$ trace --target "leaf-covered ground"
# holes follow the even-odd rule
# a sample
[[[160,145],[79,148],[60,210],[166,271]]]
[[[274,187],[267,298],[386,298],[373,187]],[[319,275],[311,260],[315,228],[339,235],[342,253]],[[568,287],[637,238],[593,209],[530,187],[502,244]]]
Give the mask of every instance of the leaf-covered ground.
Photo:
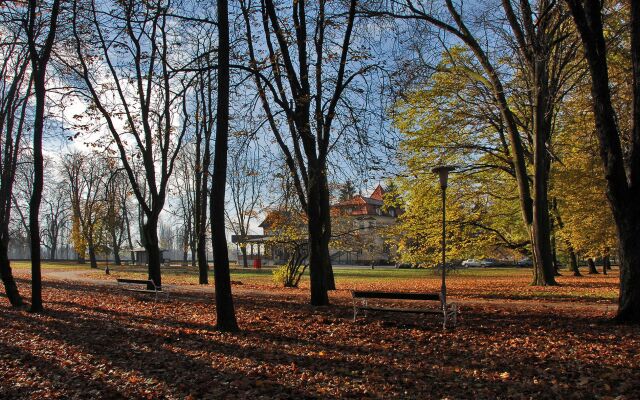
[[[596,303],[552,303],[543,307],[542,301],[462,300],[462,313],[457,329],[443,332],[439,317],[431,315],[372,314],[353,323],[351,305],[346,290],[332,294],[333,307],[317,309],[306,305],[306,290],[261,290],[234,286],[238,318],[243,332],[235,334],[215,332],[215,308],[211,292],[176,289],[171,297],[156,302],[144,295],[132,295],[115,287],[86,282],[61,281],[48,278],[45,283],[45,315],[10,309],[5,298],[0,299],[0,398],[337,398],[581,398],[640,399],[640,327],[610,325],[602,306]],[[28,296],[28,281],[20,280],[21,290]]]

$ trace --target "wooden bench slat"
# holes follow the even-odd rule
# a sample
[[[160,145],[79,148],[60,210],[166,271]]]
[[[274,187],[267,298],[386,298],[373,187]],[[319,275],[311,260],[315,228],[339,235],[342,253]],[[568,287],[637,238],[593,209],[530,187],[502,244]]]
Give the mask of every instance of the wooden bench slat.
[[[150,282],[154,282],[151,280],[143,280],[133,279],[117,278],[117,282],[121,283],[136,284],[149,284]]]
[[[375,307],[367,306],[357,308],[360,310],[378,311],[389,312],[413,313],[438,314],[443,314],[442,310],[430,309],[423,309],[401,308]]]
[[[385,299],[408,300],[434,300],[432,301],[440,300],[440,295],[432,293],[423,293],[401,292],[394,292],[372,291],[352,291],[352,298],[372,298]]]

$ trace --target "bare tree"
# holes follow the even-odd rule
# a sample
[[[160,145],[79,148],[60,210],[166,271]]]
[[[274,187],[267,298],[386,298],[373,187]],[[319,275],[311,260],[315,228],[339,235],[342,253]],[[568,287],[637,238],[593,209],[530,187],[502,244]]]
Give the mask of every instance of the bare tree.
[[[352,0],[347,4],[322,1],[312,4],[302,1],[291,3],[276,3],[270,0],[264,0],[254,7],[251,1],[242,1],[241,6],[245,22],[249,61],[262,107],[268,123],[293,178],[299,201],[308,216],[309,259],[311,282],[311,305],[325,305],[329,303],[327,290],[335,288],[330,260],[329,243],[331,237],[330,198],[327,175],[331,150],[349,129],[345,123],[336,136],[332,130],[342,111],[351,116],[347,94],[357,79],[375,67],[369,63],[365,52],[357,52],[352,49],[357,0]],[[251,21],[256,10],[262,27],[254,27]],[[257,45],[253,43],[261,36],[263,40]]]
[[[144,216],[141,232],[142,243],[149,256],[148,269],[149,277],[156,285],[161,286],[161,259],[158,237],[159,218],[166,201],[168,183],[188,125],[188,116],[184,99],[186,90],[184,77],[171,72],[171,61],[179,61],[181,44],[178,24],[173,17],[173,9],[161,1],[139,2],[131,0],[122,2],[103,2],[89,1],[86,7],[78,1],[74,3],[74,23],[73,28],[78,65],[74,68],[84,82],[91,106],[95,108],[104,121]],[[139,180],[133,165],[135,158],[142,160],[144,178]],[[95,55],[99,61],[94,63]]]
[[[92,153],[86,154],[78,152],[73,152],[66,155],[62,161],[62,167],[67,179],[68,190],[74,221],[79,224],[80,234],[87,246],[91,268],[98,268],[96,250],[101,241],[101,230],[105,229],[104,223],[107,216],[107,204],[105,197],[105,189],[108,183],[109,173],[105,160]]]
[[[262,192],[267,174],[265,170],[261,168],[261,156],[259,147],[255,144],[248,143],[244,140],[232,151],[231,160],[232,170],[228,175],[227,187],[230,195],[229,199],[230,205],[225,211],[228,225],[235,235],[246,238],[249,232],[251,224],[258,214]],[[241,241],[239,245],[242,253],[244,268],[248,268],[246,243]]]
[[[130,212],[129,207],[130,187],[127,176],[113,159],[106,160],[109,175],[106,183],[104,196],[106,203],[105,229],[108,231],[110,248],[113,253],[115,265],[121,265],[122,262],[120,252],[126,238],[131,243],[129,223],[129,216]]]
[[[31,239],[32,279],[32,297],[31,312],[39,312],[43,311],[42,298],[41,257],[41,246],[39,222],[39,215],[43,186],[43,161],[42,142],[44,126],[44,120],[46,97],[46,85],[47,65],[50,59],[57,31],[58,16],[60,9],[60,0],[52,0],[51,7],[46,8],[36,0],[28,0],[28,17],[25,23],[27,40],[31,65],[35,102],[33,137],[34,180],[34,186],[29,209],[29,223]]]
[[[226,181],[227,175],[227,160],[229,133],[230,71],[229,13],[227,0],[218,0],[217,8],[218,16],[218,82],[217,93],[215,153],[214,158],[210,208],[214,261],[216,312],[216,327],[223,331],[236,331],[238,328],[232,294],[225,224],[224,221]]]
[[[27,108],[31,91],[32,82],[28,73],[29,60],[26,46],[20,44],[20,35],[23,31],[20,26],[11,32],[11,22],[13,13],[7,11],[2,17],[2,35],[6,35],[6,44],[0,45],[0,58],[2,59],[0,67],[0,142],[2,146],[0,157],[0,273],[8,299],[14,307],[22,306],[23,302],[13,277],[9,258],[10,226],[14,185],[20,152],[23,141]]]
[[[61,239],[69,221],[70,201],[65,185],[67,182],[59,181],[52,182],[49,178],[45,183],[46,195],[43,199],[44,207],[42,211],[41,219],[44,224],[41,235],[43,244],[48,250],[48,259],[54,262],[57,258],[57,253],[58,247],[62,244]]]

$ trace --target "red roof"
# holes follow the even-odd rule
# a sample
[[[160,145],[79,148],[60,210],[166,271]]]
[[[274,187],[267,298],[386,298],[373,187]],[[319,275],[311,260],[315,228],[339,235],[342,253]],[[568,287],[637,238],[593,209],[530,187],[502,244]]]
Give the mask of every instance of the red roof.
[[[387,214],[384,212],[378,210],[384,205],[383,198],[385,192],[381,185],[378,185],[369,198],[361,195],[357,195],[350,199],[338,203],[332,206],[333,211],[332,214],[365,215],[376,215]]]
[[[383,197],[385,193],[385,192],[381,185],[379,184],[373,192],[370,197],[372,199],[383,201]]]

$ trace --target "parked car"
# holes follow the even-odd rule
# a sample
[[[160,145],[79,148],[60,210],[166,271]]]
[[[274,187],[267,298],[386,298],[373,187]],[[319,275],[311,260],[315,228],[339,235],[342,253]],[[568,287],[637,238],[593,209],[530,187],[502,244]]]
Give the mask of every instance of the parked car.
[[[486,260],[474,259],[470,259],[463,261],[462,264],[465,267],[485,267],[490,266],[490,262],[484,261]]]
[[[522,267],[529,267],[533,266],[533,263],[531,259],[527,257],[522,259],[517,262],[517,266]]]

